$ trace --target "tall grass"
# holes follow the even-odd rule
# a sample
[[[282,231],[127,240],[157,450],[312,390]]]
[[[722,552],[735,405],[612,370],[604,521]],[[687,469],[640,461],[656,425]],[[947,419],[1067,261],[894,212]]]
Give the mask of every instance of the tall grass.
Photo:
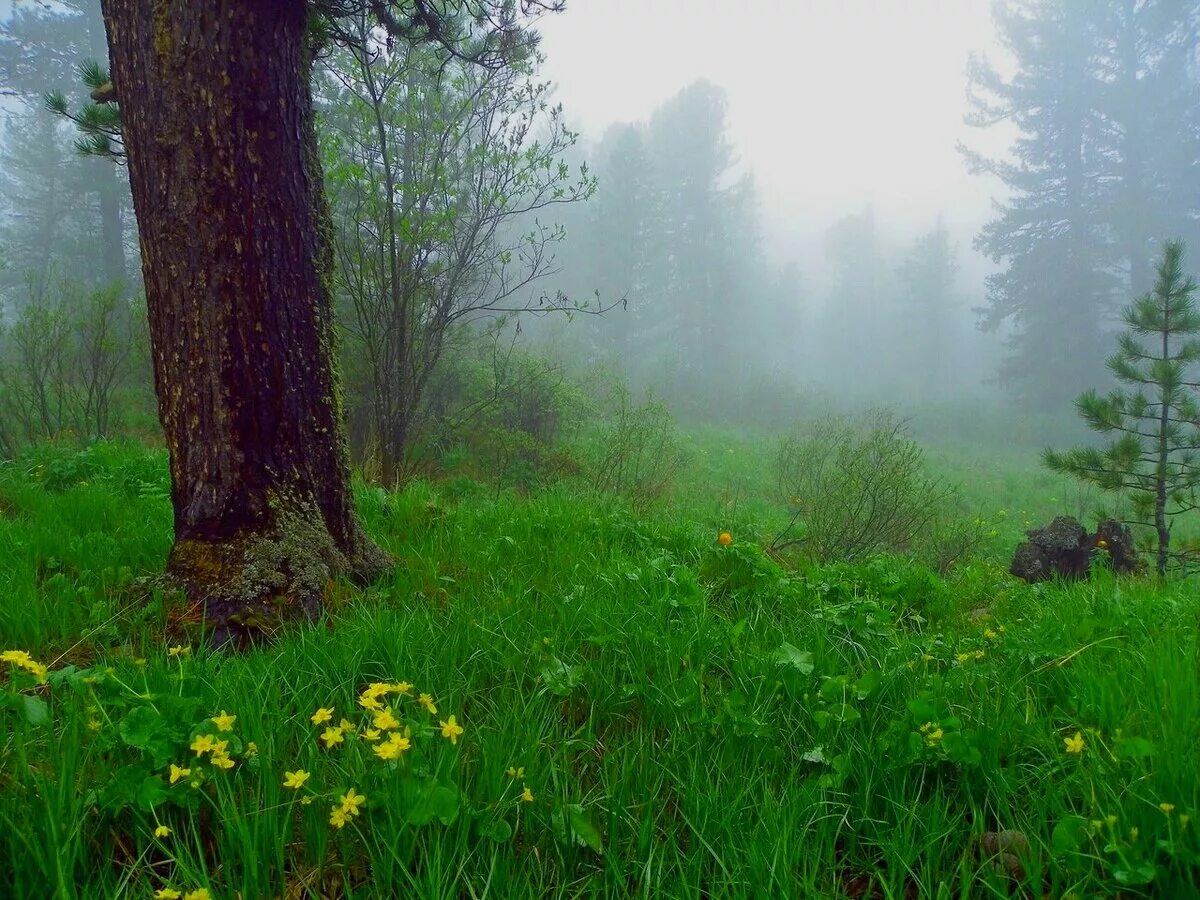
[[[526,497],[464,484],[416,484],[399,495],[361,488],[358,501],[370,531],[400,562],[393,576],[362,592],[339,588],[327,620],[290,630],[274,645],[239,656],[210,655],[174,623],[174,597],[155,580],[171,541],[162,456],[129,447],[98,446],[86,458],[47,449],[0,470],[0,649],[22,649],[50,667],[48,682],[6,665],[0,740],[0,896],[115,897],[205,889],[214,897],[369,896],[835,896],[1196,895],[1200,846],[1189,818],[1200,806],[1200,645],[1195,585],[1114,580],[1102,572],[1085,585],[1025,587],[1004,574],[1002,553],[1025,515],[1041,515],[1041,483],[1000,461],[976,490],[981,514],[997,524],[993,548],[943,580],[902,558],[787,570],[758,549],[784,514],[769,503],[771,445],[764,440],[703,431],[692,437],[685,476],[669,504],[639,517],[620,504],[563,486]],[[398,681],[415,686],[389,699],[413,746],[393,762],[380,759],[366,733],[374,718],[358,701],[369,683]],[[981,850],[984,833],[1016,829],[1028,840],[1016,881]],[[349,787],[367,796],[366,806],[341,829],[329,823]],[[229,770],[189,748],[202,735],[228,740]],[[320,736],[344,716],[356,727],[328,750]],[[465,730],[452,744],[441,726],[453,714]],[[284,787],[284,772],[311,773],[301,790]],[[228,733],[211,721],[222,710],[238,718]],[[334,708],[331,723],[310,722],[319,707]],[[736,542],[724,549],[714,539],[728,527]],[[193,770],[171,785],[170,764]],[[967,488],[981,469],[960,466]],[[428,691],[437,714],[415,699]]]

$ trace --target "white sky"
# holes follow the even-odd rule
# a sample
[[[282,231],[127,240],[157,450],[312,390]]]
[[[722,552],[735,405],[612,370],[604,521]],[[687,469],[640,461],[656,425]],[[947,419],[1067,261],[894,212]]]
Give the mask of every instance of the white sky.
[[[555,82],[569,121],[593,139],[613,122],[646,119],[653,109],[691,81],[704,76],[728,92],[731,136],[743,163],[754,173],[762,200],[761,216],[773,251],[781,257],[806,256],[818,234],[837,217],[874,203],[880,227],[909,235],[931,224],[940,211],[968,249],[970,237],[985,220],[996,183],[968,174],[955,148],[957,139],[988,148],[1004,148],[1006,136],[982,134],[962,124],[966,103],[966,65],[969,52],[994,50],[988,0],[569,0],[567,11],[542,21],[545,74]]]

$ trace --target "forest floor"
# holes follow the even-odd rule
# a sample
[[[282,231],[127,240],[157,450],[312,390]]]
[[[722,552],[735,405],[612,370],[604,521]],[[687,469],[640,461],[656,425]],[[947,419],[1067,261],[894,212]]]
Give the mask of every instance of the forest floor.
[[[1080,514],[1094,499],[1037,467],[1036,453],[957,445],[930,450],[933,466],[963,486],[963,502],[986,524],[984,545],[944,577],[904,557],[878,556],[858,564],[788,565],[762,550],[788,516],[772,502],[769,441],[710,430],[691,434],[687,464],[671,499],[645,513],[565,484],[522,495],[461,478],[393,493],[361,487],[358,502],[368,529],[399,561],[394,576],[366,590],[336,589],[325,621],[288,630],[272,646],[240,655],[211,654],[179,624],[175,601],[157,579],[171,541],[164,456],[131,446],[99,445],[85,452],[44,447],[0,468],[0,703],[0,895],[7,897],[645,897],[1200,897],[1200,774],[1200,595],[1194,583],[1115,578],[1101,570],[1086,584],[1026,586],[1005,573],[1020,532],[1059,513]]]

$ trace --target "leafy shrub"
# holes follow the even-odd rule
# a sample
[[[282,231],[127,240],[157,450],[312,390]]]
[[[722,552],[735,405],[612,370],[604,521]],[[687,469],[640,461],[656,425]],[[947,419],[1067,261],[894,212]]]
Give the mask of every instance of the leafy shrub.
[[[630,500],[635,508],[644,508],[668,492],[683,461],[672,416],[663,403],[650,399],[640,404],[634,404],[627,389],[621,384],[612,388],[605,404],[606,424],[595,439],[585,464],[586,475],[590,484],[598,491],[622,496]]]
[[[784,439],[775,460],[779,494],[791,513],[790,523],[771,544],[775,552],[799,545],[818,560],[854,560],[881,550],[910,551],[946,507],[954,491],[942,482],[925,474],[923,451],[908,435],[904,424],[887,411],[876,411],[854,421],[832,416],[813,423],[804,433]]]

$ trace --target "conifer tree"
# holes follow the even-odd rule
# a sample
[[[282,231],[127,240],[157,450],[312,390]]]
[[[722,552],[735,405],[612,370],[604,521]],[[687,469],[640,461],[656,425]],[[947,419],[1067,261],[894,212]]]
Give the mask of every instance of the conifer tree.
[[[1177,241],[1166,243],[1153,291],[1136,300],[1123,314],[1128,330],[1118,337],[1118,350],[1106,363],[1117,380],[1126,386],[1101,395],[1093,389],[1079,396],[1076,407],[1091,429],[1114,438],[1104,447],[1076,448],[1066,452],[1045,451],[1044,463],[1052,469],[1092,483],[1103,490],[1125,493],[1132,499],[1136,523],[1154,526],[1157,538],[1156,569],[1164,576],[1170,555],[1171,522],[1175,516],[1197,508],[1196,490],[1200,483],[1200,463],[1195,455],[1200,446],[1200,406],[1196,401],[1192,368],[1200,358],[1200,315],[1193,302],[1197,283],[1182,270],[1183,244]]]

